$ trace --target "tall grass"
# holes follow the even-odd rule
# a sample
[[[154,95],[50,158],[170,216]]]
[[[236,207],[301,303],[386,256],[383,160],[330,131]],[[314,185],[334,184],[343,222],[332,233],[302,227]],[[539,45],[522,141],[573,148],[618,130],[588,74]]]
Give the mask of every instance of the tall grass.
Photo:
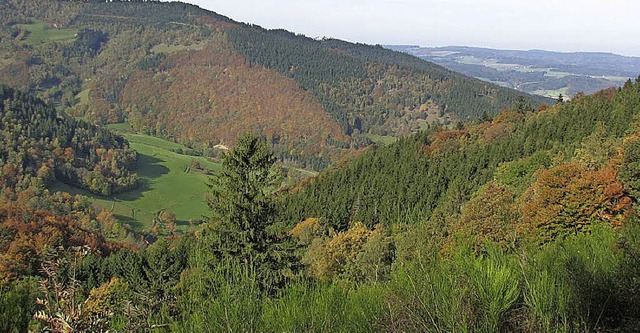
[[[388,324],[391,331],[462,332],[470,331],[472,320],[469,315],[472,311],[469,299],[471,293],[470,286],[459,275],[455,274],[448,262],[439,261],[433,265],[424,266],[414,263],[397,268],[390,283],[391,292],[390,301],[390,313]]]
[[[530,315],[531,324],[536,330],[546,332],[593,331],[599,328],[618,325],[615,318],[619,317],[623,301],[616,291],[619,286],[618,277],[622,256],[618,243],[619,233],[609,226],[595,225],[591,233],[574,236],[558,240],[529,254],[529,262],[523,262],[523,268],[525,285],[524,300]]]
[[[594,226],[592,233],[561,239],[543,246],[536,245],[517,253],[509,253],[487,245],[482,255],[465,249],[448,257],[434,256],[427,261],[416,260],[395,265],[389,281],[357,285],[343,281],[324,283],[306,280],[290,282],[276,295],[269,295],[260,291],[255,272],[233,263],[211,266],[206,254],[195,255],[190,270],[183,273],[181,287],[181,317],[171,329],[180,332],[388,332],[503,332],[515,330],[523,332],[588,332],[633,327],[634,303],[639,297],[632,292],[639,289],[640,272],[624,267],[630,263],[640,264],[635,255],[640,252],[640,238],[630,230],[628,249],[621,245],[621,233],[609,227]]]
[[[262,300],[260,288],[256,272],[249,267],[233,262],[224,262],[211,267],[211,256],[196,251],[190,263],[192,267],[187,271],[183,273],[180,289],[181,318],[172,326],[172,331],[179,332],[258,332],[262,331],[261,326]]]
[[[538,271],[534,269],[525,279],[524,301],[530,312],[532,327],[541,332],[565,332],[569,331],[570,292],[567,285],[558,276],[554,275],[547,270]]]
[[[503,253],[496,249],[486,258],[476,258],[473,263],[469,275],[475,294],[477,304],[476,308],[479,313],[476,323],[477,330],[491,332],[496,332],[500,330],[503,317],[508,310],[512,308],[519,296],[519,281],[520,275],[514,262]]]
[[[298,282],[285,289],[279,298],[265,301],[263,321],[265,331],[278,332],[370,332],[375,330],[383,316],[385,309],[384,299],[385,291],[381,285],[364,285],[356,288],[343,283],[323,284],[316,284],[309,282]]]

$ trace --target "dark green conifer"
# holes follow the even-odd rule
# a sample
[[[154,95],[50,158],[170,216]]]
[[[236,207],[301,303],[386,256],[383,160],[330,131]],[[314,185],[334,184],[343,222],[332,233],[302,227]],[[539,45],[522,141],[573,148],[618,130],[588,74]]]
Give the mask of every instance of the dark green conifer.
[[[275,214],[275,206],[270,193],[276,189],[278,178],[272,169],[275,158],[268,148],[265,140],[254,136],[250,134],[246,134],[239,139],[235,148],[224,155],[222,171],[210,180],[211,196],[206,200],[214,216],[212,220],[215,231],[219,235],[220,251],[223,255],[233,256],[246,262],[251,262],[266,252],[268,240],[267,227],[273,223]]]
[[[274,226],[277,214],[273,192],[278,189],[281,179],[274,168],[275,158],[264,139],[246,133],[238,140],[235,148],[223,156],[222,171],[210,179],[209,186],[211,190],[207,202],[213,215],[209,229],[205,233],[205,240],[217,260],[221,262],[241,264],[255,273],[259,283],[264,291],[274,291],[285,282],[285,275],[290,275],[296,262],[287,236],[277,233]]]

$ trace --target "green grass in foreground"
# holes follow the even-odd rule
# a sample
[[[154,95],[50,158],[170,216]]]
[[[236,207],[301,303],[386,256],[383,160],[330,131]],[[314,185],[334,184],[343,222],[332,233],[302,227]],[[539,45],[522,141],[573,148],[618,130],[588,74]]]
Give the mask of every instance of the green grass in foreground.
[[[167,209],[174,212],[178,220],[178,229],[183,230],[189,227],[188,220],[193,219],[199,219],[204,215],[208,215],[208,208],[204,200],[204,196],[208,189],[206,185],[208,177],[205,170],[217,171],[221,166],[203,157],[189,156],[176,153],[171,150],[182,148],[181,145],[145,135],[131,134],[124,134],[139,155],[137,172],[142,180],[142,184],[138,189],[106,198],[94,195],[67,185],[59,183],[54,186],[53,190],[64,191],[74,194],[88,195],[98,207],[107,208],[122,222],[130,224],[134,229],[139,231],[149,228],[153,219],[159,211]],[[196,169],[190,166],[194,160],[200,163],[202,169]]]
[[[74,29],[61,29],[52,27],[50,24],[39,20],[33,20],[33,24],[24,24],[19,26],[29,32],[24,40],[25,43],[31,45],[38,45],[49,42],[70,42],[74,40],[78,30]]]

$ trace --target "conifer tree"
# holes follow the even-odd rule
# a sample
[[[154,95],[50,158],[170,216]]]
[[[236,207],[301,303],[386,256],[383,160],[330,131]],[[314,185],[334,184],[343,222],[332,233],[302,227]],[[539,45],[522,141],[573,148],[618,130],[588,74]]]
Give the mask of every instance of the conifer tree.
[[[270,194],[277,187],[278,177],[272,169],[275,158],[268,148],[266,141],[251,134],[246,134],[239,139],[235,148],[224,155],[222,171],[210,180],[209,185],[211,192],[207,202],[213,215],[212,228],[215,236],[219,254],[224,257],[232,257],[240,260],[245,263],[259,264],[267,255],[268,245],[270,241],[267,229],[274,222],[275,212],[275,204]]]

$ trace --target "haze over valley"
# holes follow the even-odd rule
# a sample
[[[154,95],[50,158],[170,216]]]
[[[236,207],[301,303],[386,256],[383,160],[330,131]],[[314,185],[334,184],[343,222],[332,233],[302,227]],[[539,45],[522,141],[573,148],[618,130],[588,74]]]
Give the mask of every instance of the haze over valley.
[[[621,87],[627,80],[637,78],[640,73],[640,57],[630,57],[600,52],[583,52],[563,53],[538,50],[521,51],[513,50],[501,50],[460,46],[440,47],[429,47],[389,45],[390,49],[401,51],[438,64],[457,72],[521,91],[557,99],[561,95],[568,99],[580,92],[591,94],[610,87]]]

